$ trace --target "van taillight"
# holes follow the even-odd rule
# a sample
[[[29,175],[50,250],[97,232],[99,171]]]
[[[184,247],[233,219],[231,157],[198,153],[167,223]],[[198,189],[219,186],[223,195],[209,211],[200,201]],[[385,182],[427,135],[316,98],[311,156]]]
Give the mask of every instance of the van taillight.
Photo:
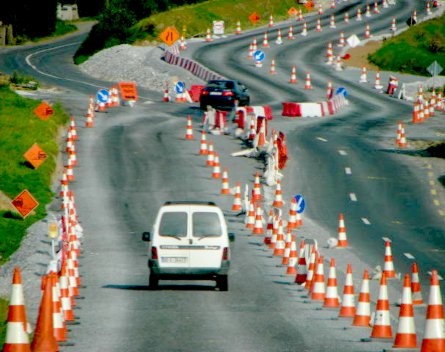
[[[152,247],[151,250],[151,259],[157,260],[158,258],[157,248],[156,247]]]
[[[224,247],[222,256],[222,260],[226,260],[225,261],[229,260],[229,249],[228,247]]]

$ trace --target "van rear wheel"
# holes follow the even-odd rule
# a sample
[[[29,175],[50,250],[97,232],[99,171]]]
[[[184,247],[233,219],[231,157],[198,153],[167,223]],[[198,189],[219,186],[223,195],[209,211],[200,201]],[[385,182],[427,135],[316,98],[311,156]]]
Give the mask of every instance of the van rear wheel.
[[[159,279],[157,275],[152,272],[150,272],[149,277],[149,289],[154,290],[158,288]]]
[[[228,291],[228,276],[226,275],[220,275],[222,276],[218,276],[216,280],[216,286],[219,290],[220,291]]]

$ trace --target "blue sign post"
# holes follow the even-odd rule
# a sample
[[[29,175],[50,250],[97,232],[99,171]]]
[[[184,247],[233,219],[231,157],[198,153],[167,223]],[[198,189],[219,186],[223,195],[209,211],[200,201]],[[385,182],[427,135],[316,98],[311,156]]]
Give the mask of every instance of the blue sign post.
[[[297,205],[297,210],[296,208],[297,213],[303,213],[303,212],[305,208],[305,200],[301,194],[296,194],[294,198],[295,198]]]
[[[185,89],[185,83],[180,81],[178,81],[175,86],[175,92],[179,94],[184,93]]]
[[[265,54],[264,51],[260,50],[258,50],[253,53],[253,58],[255,62],[255,66],[258,67],[262,67],[262,62],[265,58]]]
[[[110,92],[106,89],[102,89],[98,91],[96,95],[96,100],[100,103],[106,103],[108,101],[110,94]]]

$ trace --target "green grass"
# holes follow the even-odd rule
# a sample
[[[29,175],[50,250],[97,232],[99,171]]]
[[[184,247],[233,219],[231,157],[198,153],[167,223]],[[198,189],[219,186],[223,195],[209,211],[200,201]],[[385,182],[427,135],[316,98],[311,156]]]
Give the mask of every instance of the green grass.
[[[54,108],[54,115],[49,119],[45,121],[40,120],[32,111],[41,103],[35,100],[24,98],[16,94],[7,87],[1,87],[0,92],[0,130],[2,134],[0,141],[0,190],[11,199],[15,198],[22,190],[27,189],[39,203],[35,211],[24,219],[17,213],[4,209],[0,209],[0,264],[4,264],[19,247],[28,227],[46,216],[45,206],[50,203],[54,195],[50,187],[56,167],[56,160],[58,152],[57,136],[60,128],[68,122],[69,116],[63,112],[61,106],[56,104]],[[34,143],[38,143],[48,156],[38,169],[31,168],[25,161],[23,155]]]
[[[142,20],[132,28],[133,38],[153,41],[155,40],[159,41],[158,35],[168,26],[174,26],[182,34],[185,29],[185,37],[205,36],[207,28],[212,28],[214,20],[224,20],[225,30],[226,33],[234,32],[236,28],[236,24],[239,19],[242,30],[269,23],[269,16],[272,15],[275,22],[281,21],[289,18],[288,11],[292,6],[297,9],[301,8],[304,14],[308,11],[305,7],[297,4],[295,0],[271,0],[267,1],[247,0],[243,1],[233,0],[214,0],[196,4],[179,7],[166,12],[159,13]],[[253,25],[248,18],[252,12],[256,12],[260,18],[256,25]],[[154,34],[147,34],[146,29],[154,26]]]
[[[402,33],[398,36],[394,38],[386,40],[380,49],[368,56],[369,61],[384,70],[423,75],[429,76],[427,68],[430,64],[436,61],[445,69],[445,15],[442,16],[416,25],[409,30]]]
[[[1,346],[4,342],[6,337],[6,326],[7,322],[8,306],[9,302],[6,300],[0,298],[0,344]]]

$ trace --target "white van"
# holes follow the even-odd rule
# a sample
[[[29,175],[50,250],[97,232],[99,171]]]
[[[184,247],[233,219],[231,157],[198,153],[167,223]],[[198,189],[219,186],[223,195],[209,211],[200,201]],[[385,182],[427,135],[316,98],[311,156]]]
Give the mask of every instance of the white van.
[[[155,220],[152,232],[145,232],[141,235],[143,240],[149,242],[149,258],[148,262],[149,272],[149,287],[156,290],[159,280],[189,279],[194,280],[215,280],[217,288],[221,291],[228,291],[228,275],[230,264],[230,253],[229,236],[225,219],[222,210],[211,202],[200,202],[181,201],[177,202],[166,202],[160,209]],[[234,235],[230,234],[232,240]]]

